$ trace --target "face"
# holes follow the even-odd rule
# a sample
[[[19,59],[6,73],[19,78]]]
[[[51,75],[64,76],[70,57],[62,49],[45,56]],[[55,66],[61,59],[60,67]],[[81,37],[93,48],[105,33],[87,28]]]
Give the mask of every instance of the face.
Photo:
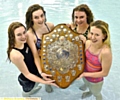
[[[90,29],[91,41],[96,44],[103,43],[103,40],[105,37],[103,34],[101,29],[97,28],[94,26],[93,25]]]
[[[34,25],[40,25],[44,24],[45,20],[45,16],[42,10],[40,9],[38,10],[33,12],[32,17],[32,18]]]
[[[15,35],[15,40],[16,44],[22,44],[26,42],[26,31],[24,27],[22,26],[20,27],[15,29],[14,33]]]
[[[75,24],[80,25],[87,24],[87,16],[85,12],[81,11],[75,11],[74,14],[74,20]]]

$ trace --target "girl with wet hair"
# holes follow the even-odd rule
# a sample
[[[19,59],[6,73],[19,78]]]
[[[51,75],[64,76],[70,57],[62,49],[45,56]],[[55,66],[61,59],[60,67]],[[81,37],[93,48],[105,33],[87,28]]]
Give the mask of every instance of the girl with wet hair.
[[[109,71],[111,67],[112,61],[112,53],[111,49],[110,36],[108,24],[106,22],[99,20],[95,21],[90,24],[90,35],[91,39],[86,41],[85,44],[85,55],[86,59],[85,64],[85,68],[84,72],[80,75],[78,79],[83,78],[84,82],[89,89],[89,91],[82,94],[82,98],[85,98],[90,96],[93,95],[95,96],[96,100],[102,100],[101,90],[102,90],[103,83],[104,77],[108,76]]]
[[[38,70],[42,77],[46,80],[50,80],[50,77],[52,77],[52,75],[48,75],[48,74],[42,72],[40,69],[41,65],[40,67],[40,52],[41,48],[42,36],[44,33],[48,33],[49,32],[54,28],[54,24],[50,22],[46,22],[46,13],[43,7],[38,4],[35,4],[31,5],[27,10],[26,15],[26,19],[25,23],[26,21],[27,33],[28,37],[27,42],[31,49],[33,54],[36,65]],[[45,85],[45,90],[49,93],[53,91],[52,87],[49,85]]]
[[[10,24],[8,30],[8,47],[7,52],[9,61],[16,65],[16,66],[19,70],[22,73],[18,76],[18,80],[23,89],[22,95],[24,96],[22,97],[28,97],[32,94],[33,94],[38,91],[41,87],[42,86],[38,86],[39,83],[51,85],[58,86],[53,82],[56,80],[44,80],[39,72],[40,70],[41,72],[41,69],[38,71],[36,64],[35,64],[33,55],[31,50],[27,43],[26,44],[27,38],[26,29],[24,25],[22,23],[16,22],[14,22]]]

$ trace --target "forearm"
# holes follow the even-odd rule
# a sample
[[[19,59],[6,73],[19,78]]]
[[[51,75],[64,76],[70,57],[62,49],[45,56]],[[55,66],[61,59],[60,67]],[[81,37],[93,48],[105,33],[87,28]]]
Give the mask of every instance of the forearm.
[[[26,78],[32,81],[40,83],[45,84],[45,81],[39,77],[31,73],[28,74],[24,76],[26,77]]]
[[[35,61],[35,63],[39,73],[42,73],[42,69],[40,65],[40,58],[36,58]]]
[[[83,77],[89,77],[96,78],[108,76],[106,75],[108,74],[101,71],[99,72],[84,72],[82,73]]]

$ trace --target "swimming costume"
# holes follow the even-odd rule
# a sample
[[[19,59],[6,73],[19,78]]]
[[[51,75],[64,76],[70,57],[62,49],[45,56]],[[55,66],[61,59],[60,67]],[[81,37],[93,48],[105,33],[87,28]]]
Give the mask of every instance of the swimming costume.
[[[14,49],[19,51],[24,57],[24,61],[30,73],[31,73],[38,76],[38,77],[42,78],[38,71],[36,66],[34,62],[34,58],[30,49],[27,43],[26,44],[25,42],[24,47],[23,49],[14,48]],[[32,81],[28,79],[21,73],[18,77],[18,82],[19,80],[20,85],[22,85],[24,91],[27,92],[31,90],[34,86],[35,82]]]
[[[102,70],[102,66],[99,60],[99,55],[101,53],[102,49],[100,50],[99,54],[95,55],[90,52],[89,50],[90,47],[86,50],[86,65],[85,65],[85,72],[98,72]],[[99,78],[85,77],[87,81],[88,80],[90,82],[96,83],[101,81],[103,81],[103,77],[99,77]],[[90,45],[91,46],[91,45]]]
[[[81,35],[83,35],[87,38],[85,39],[88,39],[87,34],[88,36],[88,31],[90,28],[89,26],[84,34]],[[73,31],[77,32],[77,25],[73,30]]]
[[[34,29],[32,28],[33,31],[37,39],[36,46],[37,50],[42,48],[41,47],[42,40],[38,38],[38,37]],[[45,25],[49,32],[50,32],[50,30],[45,22]]]

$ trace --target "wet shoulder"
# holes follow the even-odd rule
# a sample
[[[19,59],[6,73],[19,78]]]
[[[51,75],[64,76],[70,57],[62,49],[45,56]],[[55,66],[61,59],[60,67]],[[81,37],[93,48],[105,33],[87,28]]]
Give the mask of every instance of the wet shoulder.
[[[53,30],[54,26],[54,24],[50,22],[46,22],[46,24],[50,30],[50,31]]]
[[[85,47],[86,50],[91,44],[91,40],[86,40]]]
[[[70,26],[71,29],[74,30],[75,30],[76,27],[75,24],[71,23]]]
[[[103,56],[107,56],[112,54],[111,48],[107,45],[104,45],[102,49],[102,53],[101,51],[102,55]]]
[[[13,49],[12,50],[10,53],[10,58],[12,62],[19,61],[21,59],[23,59],[23,55],[17,50]]]
[[[26,33],[27,37],[27,43],[29,39],[31,42],[32,40],[35,41],[36,39],[35,35],[32,30],[33,29],[29,29]]]
[[[33,36],[34,34],[31,28],[28,30],[27,30],[26,34],[30,36]]]

